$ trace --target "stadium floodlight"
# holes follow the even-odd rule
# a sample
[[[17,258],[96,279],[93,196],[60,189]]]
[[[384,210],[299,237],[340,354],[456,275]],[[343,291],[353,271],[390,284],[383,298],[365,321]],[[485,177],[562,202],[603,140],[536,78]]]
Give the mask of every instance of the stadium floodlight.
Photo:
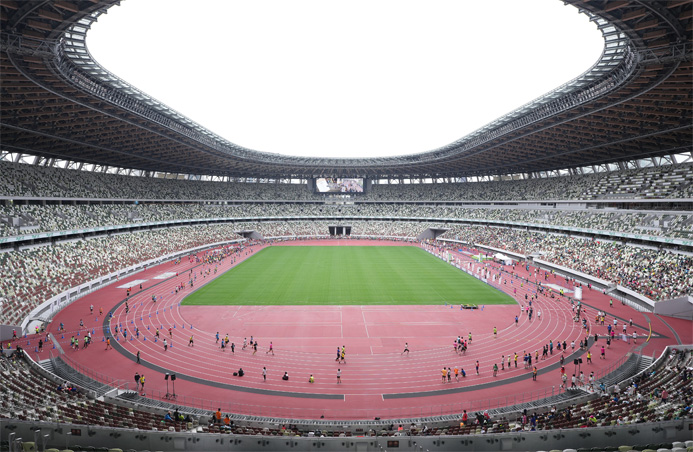
[[[164,398],[169,399],[170,397],[169,388],[168,383],[170,374],[169,373],[165,373],[164,378],[166,382],[167,390],[166,394],[165,394]]]
[[[172,393],[168,395],[170,396],[167,398],[172,399],[176,399],[177,397],[175,393],[175,388],[176,374],[171,374],[170,377],[172,384]]]

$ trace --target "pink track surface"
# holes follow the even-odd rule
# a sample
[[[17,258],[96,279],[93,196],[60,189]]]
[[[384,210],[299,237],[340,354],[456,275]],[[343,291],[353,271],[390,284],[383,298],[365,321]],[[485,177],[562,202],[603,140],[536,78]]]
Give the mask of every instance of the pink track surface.
[[[481,310],[461,310],[459,306],[432,305],[418,306],[179,306],[190,289],[175,293],[175,286],[187,282],[194,263],[184,258],[179,265],[168,262],[126,278],[77,301],[56,315],[49,328],[70,364],[97,379],[134,387],[133,376],[137,371],[146,375],[146,396],[159,399],[168,391],[162,372],[176,373],[179,377],[175,388],[179,404],[239,413],[274,417],[338,419],[416,417],[490,408],[538,398],[558,392],[559,370],[545,370],[559,362],[561,352],[554,350],[553,356],[538,362],[539,374],[537,381],[532,381],[530,371],[523,368],[522,357],[525,350],[533,354],[551,340],[577,343],[589,333],[572,320],[571,304],[559,295],[554,299],[541,295],[534,305],[535,318],[530,322],[518,305],[490,305]],[[691,343],[691,322],[640,313],[617,302],[610,309],[607,295],[585,288],[583,295],[591,337],[606,334],[606,325],[618,316],[620,334],[623,320],[633,319],[639,344],[613,341],[604,361],[598,358],[603,338],[592,348],[593,364],[582,364],[584,373],[606,374],[647,338],[651,321],[653,337],[643,350],[644,355],[659,354],[666,345],[677,343],[667,324],[675,329],[684,343]],[[523,304],[525,294],[534,294],[534,285],[518,280],[536,269],[516,266],[513,277],[503,274],[505,284],[499,286]],[[121,334],[115,350],[105,350],[103,320],[97,315],[101,307],[105,314],[113,309],[112,327],[128,328],[127,341]],[[408,243],[383,241],[327,240],[284,243],[280,246],[303,245],[363,245],[412,246]],[[217,276],[267,245],[258,245],[218,264]],[[70,336],[80,333],[80,340],[88,330],[93,331],[93,346],[75,351],[69,348]],[[195,289],[212,280],[215,264],[195,267]],[[519,356],[518,368],[499,370],[497,378],[492,376],[492,365],[516,352]],[[464,367],[468,377],[441,383],[441,367]],[[469,333],[474,337],[465,355],[455,353],[452,342],[459,335],[466,339]],[[129,300],[130,312],[125,314],[125,289],[116,287],[142,279],[142,292],[137,283]],[[220,350],[215,338],[216,331],[236,344],[235,353]],[[464,253],[455,253],[467,268],[478,270],[481,266]],[[605,327],[594,323],[595,308],[608,312]],[[257,354],[241,346],[252,334],[259,343]],[[541,281],[572,289],[563,278],[550,276],[547,282],[541,272]],[[335,363],[337,346],[346,346],[346,363]],[[59,351],[48,344],[38,358],[43,359]],[[568,375],[575,371],[569,351],[565,356]],[[19,341],[33,352],[37,338]],[[178,272],[179,277],[152,279],[160,274]],[[231,375],[241,367],[247,373],[242,379]],[[139,349],[144,364],[135,364],[134,355]],[[342,384],[336,384],[337,368],[342,370]],[[410,354],[402,355],[405,341],[409,343]],[[167,337],[170,348],[164,352],[162,338]],[[268,370],[267,381],[262,380],[262,367]],[[203,278],[199,271],[209,269],[211,274]],[[280,380],[285,371],[291,376],[289,381]],[[194,335],[194,346],[188,346],[189,335]],[[57,332],[61,322],[65,324],[66,332]],[[480,365],[480,376],[474,370],[477,359]],[[267,354],[271,340],[275,355]],[[160,339],[155,341],[155,329],[160,328]],[[135,328],[139,328],[140,337],[133,340]],[[152,303],[152,294],[164,298]],[[536,319],[537,310],[542,310],[541,320]],[[499,331],[496,339],[493,334],[494,325]],[[316,383],[307,382],[311,373]],[[78,327],[82,318],[86,327]]]

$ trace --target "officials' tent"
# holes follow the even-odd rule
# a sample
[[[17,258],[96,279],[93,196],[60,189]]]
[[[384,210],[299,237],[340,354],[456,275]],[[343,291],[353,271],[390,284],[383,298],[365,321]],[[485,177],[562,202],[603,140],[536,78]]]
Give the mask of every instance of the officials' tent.
[[[512,259],[509,257],[501,253],[497,253],[493,255],[494,259],[504,264],[505,265],[512,265]]]

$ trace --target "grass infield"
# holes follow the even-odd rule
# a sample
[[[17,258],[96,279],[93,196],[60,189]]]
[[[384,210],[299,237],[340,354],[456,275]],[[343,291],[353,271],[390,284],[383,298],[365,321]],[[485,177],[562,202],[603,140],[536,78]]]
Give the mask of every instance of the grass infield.
[[[457,304],[468,303],[481,304],[511,304],[516,303],[510,296],[491,287],[459,270],[417,247],[406,246],[272,246],[266,248],[189,295],[183,300],[182,305],[355,305],[438,304],[442,303]]]

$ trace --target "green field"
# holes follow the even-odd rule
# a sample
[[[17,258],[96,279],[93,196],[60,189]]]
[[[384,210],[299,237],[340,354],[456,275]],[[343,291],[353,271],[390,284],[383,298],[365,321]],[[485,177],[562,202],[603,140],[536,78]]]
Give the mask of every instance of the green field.
[[[295,305],[440,304],[446,302],[452,304],[470,303],[477,304],[515,304],[512,298],[457,269],[417,247],[403,246],[272,246],[264,249],[185,298],[181,304],[188,305]]]

